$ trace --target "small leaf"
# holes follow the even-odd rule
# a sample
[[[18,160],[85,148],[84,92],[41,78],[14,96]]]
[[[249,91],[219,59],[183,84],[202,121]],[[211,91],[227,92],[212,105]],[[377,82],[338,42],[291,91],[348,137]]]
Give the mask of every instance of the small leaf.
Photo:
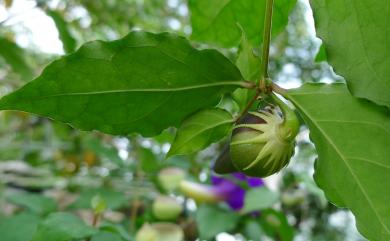
[[[52,213],[42,222],[40,223],[36,232],[32,237],[31,241],[68,241],[74,239],[79,239],[89,237],[98,232],[93,228],[85,224],[85,223],[75,216],[68,213]]]
[[[218,141],[222,138],[226,136],[230,131],[234,122],[234,119],[230,113],[222,109],[214,108],[216,109],[209,109],[198,112],[186,119],[183,123],[178,129],[177,134],[169,152],[168,155],[169,156],[180,154],[190,154],[205,148],[212,143]]]
[[[99,195],[95,195],[92,199],[91,202],[91,206],[94,212],[98,214],[102,213],[107,209],[107,205],[104,199]]]
[[[62,42],[64,50],[66,53],[70,53],[74,51],[76,49],[77,43],[76,41],[70,32],[68,28],[68,24],[63,17],[60,12],[52,10],[47,10],[46,12],[48,16],[50,16],[53,20],[56,26],[59,33],[59,37]]]
[[[11,217],[0,220],[0,227],[1,241],[24,241],[29,240],[36,230],[40,219],[37,215],[28,213],[22,213]]]
[[[380,105],[385,105],[390,108],[390,64],[389,18],[390,14],[389,1],[383,0],[312,0],[310,3],[312,7],[318,36],[322,39],[326,49],[327,57],[328,62],[334,67],[335,72],[341,75],[346,79],[349,88],[354,96],[368,99]]]
[[[99,189],[89,189],[83,190],[80,192],[80,196],[68,207],[71,209],[89,209],[91,206],[91,202],[93,198],[97,195],[98,195],[104,200],[106,204],[109,209],[115,210],[126,205],[128,202],[127,198],[126,198],[124,193],[108,189],[101,188]]]
[[[236,23],[241,25],[243,29],[247,34],[249,39],[252,43],[257,45],[261,43],[263,30],[265,10],[265,1],[253,0],[189,0],[189,8],[191,13],[192,39],[215,44],[225,47],[232,47],[237,45],[241,36],[241,32]],[[277,0],[275,2],[272,29],[272,33],[275,35],[279,33],[284,29],[288,22],[288,17],[290,12],[295,5],[296,0]]]
[[[261,65],[261,61],[259,57],[255,54],[254,49],[252,45],[249,41],[243,29],[242,28],[242,33],[241,40],[239,48],[238,56],[237,57],[236,64],[239,69],[245,80],[252,81],[257,81],[260,76]]]
[[[203,205],[199,207],[196,213],[196,221],[199,232],[200,239],[210,239],[214,237],[218,234],[222,232],[227,232],[234,228],[238,223],[240,216],[236,213],[230,211],[230,212],[225,211],[213,206]]]
[[[243,213],[249,213],[254,211],[258,211],[264,209],[272,207],[278,200],[279,197],[278,194],[272,191],[265,187],[261,187],[259,188],[253,188],[248,190],[245,195],[244,205],[241,211]]]
[[[44,215],[51,212],[55,211],[57,209],[57,205],[55,201],[53,199],[38,194],[26,193],[17,193],[19,194],[14,194],[7,196],[7,200],[12,203],[25,207],[30,210],[38,214],[42,214]]]
[[[137,132],[145,136],[153,136],[170,126],[176,126],[191,113],[217,104],[223,93],[230,92],[236,88],[245,85],[239,71],[226,57],[214,50],[195,50],[186,39],[168,33],[154,34],[140,31],[131,33],[122,39],[110,42],[96,41],[85,44],[77,51],[54,62],[48,66],[38,78],[16,91],[0,99],[0,110],[18,110],[34,113],[67,123],[83,130],[97,130],[112,134],[126,134]]]
[[[268,234],[266,235],[279,239],[277,240],[286,241],[293,241],[294,239],[294,229],[288,222],[287,218],[285,214],[272,209],[270,209],[262,211],[262,219],[260,220],[262,224],[263,230]]]
[[[297,89],[289,90],[286,96],[298,108],[310,130],[310,135],[316,147],[319,157],[315,166],[315,179],[319,187],[323,189],[328,199],[334,204],[351,209],[356,217],[358,230],[370,240],[390,240],[390,195],[388,195],[390,188],[390,149],[388,145],[390,141],[390,111],[384,107],[380,107],[370,102],[357,99],[350,95],[345,84],[338,83],[329,85],[323,84],[306,84]]]

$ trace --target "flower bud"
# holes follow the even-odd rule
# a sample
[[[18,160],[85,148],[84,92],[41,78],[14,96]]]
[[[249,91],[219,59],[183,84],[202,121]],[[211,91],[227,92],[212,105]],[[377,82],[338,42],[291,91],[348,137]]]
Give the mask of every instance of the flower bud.
[[[293,110],[292,110],[276,96],[272,96],[281,109],[283,114],[283,118],[277,109],[273,108],[268,111],[250,112],[251,116],[249,123],[240,124],[235,126],[231,140],[230,147],[230,156],[234,166],[240,171],[250,176],[265,177],[273,174],[279,171],[287,165],[294,151],[295,143],[294,139],[298,132],[299,128],[299,122]]]
[[[183,194],[187,197],[191,198],[198,202],[207,203],[214,203],[223,200],[223,197],[217,192],[213,186],[202,184],[197,183],[184,180],[180,183],[180,189]]]
[[[185,178],[185,173],[182,169],[174,167],[168,167],[161,170],[158,175],[158,179],[159,183],[164,190],[168,192],[171,192],[177,188],[182,180]]]
[[[182,206],[175,198],[167,196],[160,196],[155,199],[152,207],[154,216],[158,219],[163,220],[173,220],[177,218],[180,214],[182,211]]]

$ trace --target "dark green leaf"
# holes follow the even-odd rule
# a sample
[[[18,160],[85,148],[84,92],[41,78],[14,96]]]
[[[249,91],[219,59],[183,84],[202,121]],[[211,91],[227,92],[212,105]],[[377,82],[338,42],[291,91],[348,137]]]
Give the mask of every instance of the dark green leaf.
[[[241,36],[241,32],[237,24],[240,24],[251,42],[257,45],[261,43],[263,30],[265,10],[265,0],[189,0],[189,6],[191,14],[192,34],[192,38],[199,41],[212,43],[220,45],[224,47],[230,47],[237,46]],[[290,11],[295,6],[296,0],[277,0],[275,1],[272,31],[274,35],[279,33],[284,29],[287,24]]]
[[[230,113],[222,109],[215,108],[213,109],[209,109],[198,112],[186,119],[178,129],[177,134],[169,152],[168,156],[179,154],[190,154],[200,150],[228,135],[233,125],[234,119]]]
[[[20,74],[22,78],[27,80],[31,79],[33,75],[33,71],[31,67],[26,60],[26,56],[23,49],[22,49],[17,45],[15,43],[8,40],[4,38],[0,37],[0,56],[2,56],[8,64],[12,67],[13,71]]]
[[[214,206],[203,205],[199,207],[196,213],[196,221],[199,233],[201,239],[210,239],[214,237],[221,232],[225,232],[229,231],[234,228],[237,224],[239,220],[239,215],[233,212],[227,212],[226,210],[222,210]]]
[[[76,41],[70,32],[68,28],[68,24],[63,17],[60,12],[52,10],[47,10],[46,12],[48,16],[50,16],[53,20],[56,26],[59,33],[59,37],[62,42],[64,50],[66,53],[70,53],[74,51],[76,49],[77,43]]]
[[[389,28],[389,22],[388,17],[390,14],[389,1],[383,0],[312,0],[310,2],[313,8],[317,31],[325,46],[328,61],[334,68],[337,73],[345,77],[349,88],[353,95],[371,100],[378,104],[390,107],[390,60],[389,55],[390,51]]]
[[[278,194],[272,191],[265,187],[262,187],[258,188],[254,188],[247,191],[245,195],[244,206],[241,211],[241,212],[246,213],[248,213],[272,207],[278,200]]]
[[[315,62],[318,62],[327,61],[327,56],[326,51],[324,45],[321,45],[315,58]]]
[[[67,213],[51,213],[45,220],[39,224],[36,232],[32,237],[31,241],[68,241],[74,239],[79,239],[89,237],[97,232],[93,227],[88,226],[81,220],[75,216],[71,214]]]
[[[160,165],[159,160],[158,160],[156,155],[149,149],[145,148],[139,148],[137,151],[137,158],[140,160],[138,160],[141,166],[142,171],[149,173],[156,172],[160,169]]]
[[[22,213],[11,217],[0,220],[0,237],[1,241],[28,241],[34,233],[40,220],[38,216],[33,214],[26,213]]]
[[[156,135],[169,126],[176,126],[188,115],[200,109],[216,105],[222,94],[243,85],[242,78],[237,68],[226,58],[216,50],[205,50],[199,51],[190,46],[187,40],[168,33],[158,34],[143,32],[132,32],[123,39],[111,42],[96,41],[86,44],[75,53],[62,58],[52,63],[43,71],[42,75],[17,91],[0,100],[0,109],[18,110],[30,112],[49,117],[53,119],[68,123],[83,130],[98,130],[112,134],[125,134],[136,132],[146,136]]]
[[[26,193],[21,193],[17,194],[14,194],[7,196],[7,200],[15,204],[20,205],[27,208],[32,211],[39,214],[47,214],[47,213],[55,211],[57,209],[57,205],[55,201],[52,199],[38,194]]]
[[[299,110],[310,130],[312,140],[315,144],[319,157],[316,163],[315,179],[317,183],[324,191],[329,200],[339,206],[349,208],[356,215],[358,230],[370,240],[390,240],[390,195],[388,195],[390,188],[390,149],[388,145],[390,141],[390,111],[367,101],[354,98],[349,93],[345,84],[306,84],[300,88],[288,92],[287,96]]]

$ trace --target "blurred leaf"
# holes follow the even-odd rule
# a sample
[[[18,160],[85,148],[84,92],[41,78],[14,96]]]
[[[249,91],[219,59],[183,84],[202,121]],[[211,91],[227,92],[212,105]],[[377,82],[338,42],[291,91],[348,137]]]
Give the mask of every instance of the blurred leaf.
[[[352,97],[344,83],[334,84],[306,84],[297,89],[289,90],[287,96],[299,110],[310,130],[310,136],[316,147],[319,158],[316,162],[315,169],[315,179],[319,187],[323,189],[328,200],[341,207],[350,208],[356,217],[358,230],[372,240],[390,240],[390,221],[389,217],[390,209],[390,195],[382,195],[390,191],[390,150],[386,143],[390,143],[390,111],[386,108],[378,106],[370,102]]]
[[[257,56],[255,54],[254,49],[252,45],[249,41],[243,29],[242,31],[241,39],[240,43],[237,60],[236,59],[236,64],[239,69],[245,80],[256,82],[260,77],[261,67],[261,59]]]
[[[79,239],[89,237],[98,232],[93,228],[87,225],[81,220],[77,217],[71,214],[65,213],[51,213],[45,220],[39,224],[36,232],[32,237],[31,241],[68,241],[74,239]]]
[[[33,76],[33,71],[31,67],[26,60],[26,54],[23,49],[13,42],[12,42],[5,38],[1,37],[0,38],[0,56],[2,56],[5,60],[12,68],[14,72],[20,74],[21,77],[25,80],[30,80]]]
[[[77,43],[76,41],[70,32],[68,28],[68,24],[65,20],[60,12],[53,10],[47,10],[46,12],[48,16],[50,16],[53,20],[56,26],[59,33],[59,37],[62,42],[64,50],[66,53],[70,53],[74,51],[76,49]]]
[[[114,233],[102,231],[101,231],[93,236],[92,237],[91,241],[123,241],[123,239],[118,235]]]
[[[189,8],[191,13],[192,35],[192,39],[203,42],[213,43],[225,47],[233,47],[237,45],[241,36],[241,32],[237,25],[240,24],[250,40],[253,44],[258,45],[262,42],[262,38],[265,12],[265,1],[251,0],[189,0]],[[296,0],[276,0],[274,4],[274,11],[272,29],[273,36],[279,33],[284,29],[288,22],[288,17],[290,12],[295,5]]]
[[[315,58],[315,62],[318,62],[327,61],[327,56],[326,51],[324,45],[321,45]]]
[[[128,232],[123,226],[119,224],[115,224],[104,222],[101,225],[100,223],[100,227],[99,227],[101,231],[105,231],[108,232],[113,233],[122,237],[123,240],[132,240]]]
[[[287,241],[292,241],[294,238],[294,228],[289,224],[287,219],[285,215],[281,212],[276,211],[271,209],[266,210],[262,211],[262,216],[261,221],[263,229],[268,235],[272,237],[276,240]]]
[[[264,235],[264,232],[260,224],[257,222],[253,220],[248,220],[245,224],[244,231],[243,231],[246,237],[251,240],[256,241],[261,241],[263,240],[262,236]]]
[[[123,160],[119,157],[118,151],[115,147],[111,146],[104,145],[99,139],[95,137],[90,139],[86,141],[86,147],[90,149],[95,153],[101,158],[105,158],[111,162],[115,163],[116,164],[120,167],[124,166]]]
[[[137,155],[140,160],[137,160],[140,162],[141,166],[141,168],[144,172],[149,173],[156,172],[160,169],[160,165],[159,161],[156,156],[150,149],[144,148],[140,148],[138,149],[137,150]]]
[[[213,143],[226,136],[231,131],[234,119],[230,113],[222,109],[215,108],[213,109],[203,110],[192,115],[186,119],[184,121],[178,130],[174,141],[168,153],[168,157],[173,155],[182,154],[190,154],[203,149]]]
[[[203,205],[199,207],[196,213],[196,221],[199,233],[200,238],[208,240],[214,237],[218,234],[222,232],[227,232],[234,228],[237,224],[240,218],[238,214],[232,211],[228,211],[217,208],[219,207],[208,205]]]
[[[271,207],[278,201],[279,195],[265,187],[262,187],[258,188],[253,188],[248,190],[245,195],[244,205],[241,211],[243,213],[249,213],[254,211],[258,211],[264,209],[270,208]]]
[[[7,200],[12,203],[22,206],[38,214],[42,214],[44,215],[57,210],[57,206],[56,202],[52,199],[48,197],[46,197],[42,195],[30,193],[18,193],[16,194],[12,194],[7,196]]]
[[[80,196],[68,207],[71,209],[89,209],[91,206],[91,202],[94,196],[98,195],[102,196],[100,197],[105,200],[107,207],[108,208],[114,210],[124,206],[129,203],[128,202],[128,201],[123,193],[108,189],[104,189],[103,188],[99,189],[89,189],[83,190],[80,192]]]
[[[0,237],[1,241],[28,241],[35,232],[40,219],[37,215],[29,213],[23,213],[4,219],[0,219]]]
[[[93,208],[94,212],[99,214],[104,212],[107,208],[107,205],[104,199],[99,195],[95,195],[92,199],[91,202],[92,210]]]
[[[348,83],[348,87],[354,96],[368,99],[378,104],[390,107],[390,60],[389,55],[390,51],[389,30],[389,20],[388,16],[390,15],[389,1],[377,0],[349,0],[345,1],[333,0],[312,0],[310,3],[312,7],[318,36],[323,40],[323,44],[326,49],[328,62],[333,66],[336,72],[344,77]]]

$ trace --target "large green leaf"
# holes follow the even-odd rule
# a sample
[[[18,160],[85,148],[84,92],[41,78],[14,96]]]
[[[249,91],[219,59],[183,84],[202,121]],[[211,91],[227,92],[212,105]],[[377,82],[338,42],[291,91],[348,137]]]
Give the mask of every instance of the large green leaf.
[[[349,208],[356,215],[358,230],[370,240],[390,240],[390,197],[389,193],[390,187],[390,150],[389,146],[390,140],[390,111],[367,101],[357,99],[350,95],[344,83],[330,85],[322,84],[306,84],[300,88],[294,90],[290,90],[286,96],[291,100],[300,111],[310,130],[311,138],[315,144],[319,157],[316,163],[315,179],[317,183],[324,191],[329,200],[339,206]]]
[[[91,236],[97,232],[93,227],[88,226],[81,220],[75,216],[71,214],[67,213],[51,213],[45,220],[39,224],[36,232],[32,237],[31,241],[67,241],[75,239],[79,239]]]
[[[75,53],[62,58],[49,65],[38,78],[11,94],[0,100],[0,109],[19,110],[34,113],[67,123],[84,130],[98,130],[112,134],[125,134],[136,132],[146,136],[156,135],[164,129],[170,126],[176,126],[189,114],[203,108],[216,105],[222,93],[233,90],[237,87],[245,84],[238,70],[226,57],[214,50],[205,50],[199,51],[193,48],[186,39],[168,33],[156,34],[144,32],[132,32],[122,39],[111,42],[94,41],[86,44]]]
[[[230,113],[222,109],[215,108],[201,111],[191,116],[185,120],[178,130],[174,141],[168,154],[168,156],[179,154],[190,154],[200,150],[228,135],[234,123],[234,119]]]
[[[261,37],[263,32],[265,9],[265,0],[189,0],[189,8],[191,13],[192,37],[195,40],[217,44],[226,47],[232,47],[237,45],[241,36],[241,32],[237,24],[240,24],[248,36],[249,40],[258,45],[262,41]],[[276,34],[282,31],[287,24],[290,11],[295,6],[296,0],[275,0],[272,33]]]
[[[337,73],[345,77],[349,88],[355,96],[366,98],[382,105],[390,106],[390,60],[389,55],[390,51],[389,28],[390,2],[385,0],[311,0],[318,34],[323,41],[326,51],[327,59],[334,68]]]

